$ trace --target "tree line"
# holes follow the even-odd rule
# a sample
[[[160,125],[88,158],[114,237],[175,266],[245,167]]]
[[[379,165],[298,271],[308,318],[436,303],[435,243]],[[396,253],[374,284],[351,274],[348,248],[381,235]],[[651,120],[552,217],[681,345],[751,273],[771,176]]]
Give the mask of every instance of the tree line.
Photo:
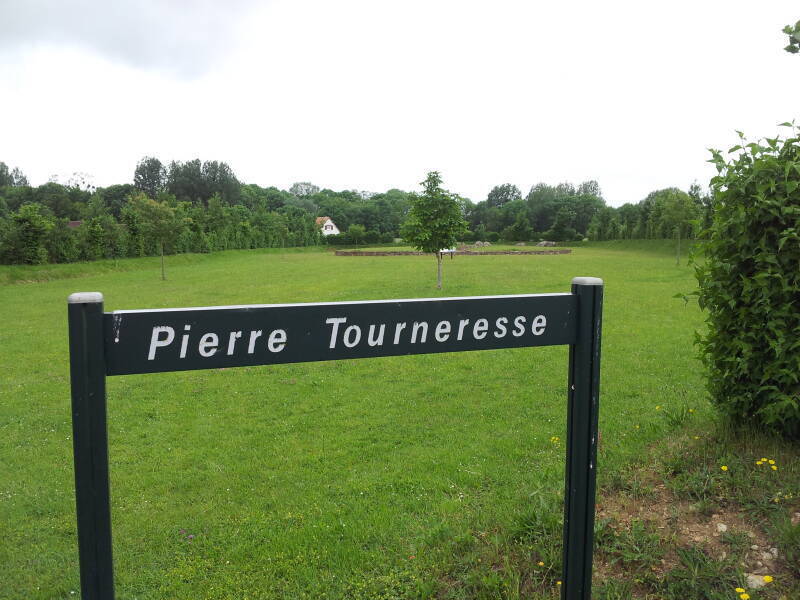
[[[391,241],[397,236],[408,205],[408,194],[396,189],[379,195],[350,191],[337,192],[301,182],[286,190],[241,183],[226,162],[196,160],[163,164],[157,158],[145,157],[136,166],[132,182],[95,189],[85,177],[75,176],[66,184],[51,181],[37,187],[30,186],[23,173],[0,162],[0,262],[7,264],[33,264],[141,256],[187,252],[211,252],[216,250],[306,246],[324,243],[316,222],[316,216],[331,216],[341,229],[353,228],[354,237],[369,242]]]
[[[242,183],[226,162],[192,160],[165,164],[155,157],[145,157],[136,165],[131,182],[96,189],[85,175],[76,174],[65,185],[54,180],[34,188],[21,171],[0,161],[0,262],[7,264],[34,264],[224,250],[333,244],[387,243],[399,237],[416,194],[396,189],[381,193],[324,190],[308,182],[297,182],[287,190]],[[687,193],[674,188],[654,192],[639,203],[608,207],[595,180],[575,186],[567,182],[555,186],[539,183],[524,197],[517,187],[508,183],[494,187],[484,201],[476,203],[453,193],[469,229],[459,237],[464,241],[570,241],[587,238],[597,240],[691,236],[698,220],[707,219],[710,201],[695,184]],[[329,216],[343,233],[337,236],[322,236],[315,218]]]
[[[566,242],[587,239],[601,241],[619,239],[648,239],[671,238],[675,236],[690,237],[710,218],[710,198],[697,184],[693,184],[687,193],[674,187],[655,191],[638,203],[626,203],[619,207],[607,206],[597,181],[590,180],[575,187],[572,183],[563,183],[553,186],[543,183],[535,184],[524,198],[518,187],[508,184],[494,187],[485,200],[470,208],[466,216],[473,239],[488,241],[535,241],[544,239],[559,242]]]

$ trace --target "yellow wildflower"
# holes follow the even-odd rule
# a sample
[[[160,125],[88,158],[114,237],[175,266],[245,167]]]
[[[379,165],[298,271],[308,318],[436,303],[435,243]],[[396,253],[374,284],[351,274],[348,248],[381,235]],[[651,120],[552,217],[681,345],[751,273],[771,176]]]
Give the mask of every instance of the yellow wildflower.
[[[727,465],[722,465],[721,468],[722,471],[727,471],[728,469]]]
[[[545,563],[543,561],[539,561],[538,564],[539,567],[544,566]]]
[[[736,587],[738,588],[735,588],[735,592],[738,593],[744,593],[745,591],[745,589],[740,587]]]
[[[771,468],[772,470],[777,471],[778,469],[778,467],[774,465],[772,465]]]
[[[773,577],[769,575],[765,575],[764,577],[763,575],[763,581],[766,583],[770,583],[775,580],[774,579]]]
[[[741,600],[748,600],[750,599],[750,595],[746,593],[741,593],[739,597],[740,597]]]
[[[774,465],[775,463],[775,461],[771,459],[769,461],[768,459],[768,463],[771,465]]]

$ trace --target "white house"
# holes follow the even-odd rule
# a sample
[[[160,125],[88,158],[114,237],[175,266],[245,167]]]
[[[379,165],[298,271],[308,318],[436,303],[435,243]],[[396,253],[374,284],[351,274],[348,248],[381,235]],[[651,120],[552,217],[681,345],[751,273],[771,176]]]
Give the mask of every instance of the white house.
[[[323,235],[335,235],[340,234],[340,231],[333,221],[327,215],[322,217],[316,217],[316,225],[321,228]]]

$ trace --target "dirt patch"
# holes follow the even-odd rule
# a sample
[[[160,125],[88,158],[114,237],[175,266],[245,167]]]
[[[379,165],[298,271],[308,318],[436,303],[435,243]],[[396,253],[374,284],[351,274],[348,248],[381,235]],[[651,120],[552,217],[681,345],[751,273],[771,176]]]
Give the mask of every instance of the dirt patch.
[[[792,576],[784,563],[785,559],[774,540],[769,539],[759,524],[754,522],[740,506],[732,502],[709,513],[701,512],[697,504],[678,497],[654,473],[642,471],[637,473],[643,492],[635,494],[625,491],[610,493],[600,493],[596,513],[597,522],[613,531],[612,537],[629,535],[638,526],[648,533],[658,535],[665,551],[657,562],[648,566],[649,573],[660,579],[680,564],[678,549],[698,548],[715,561],[733,560],[743,573],[759,581],[765,574],[789,580]],[[605,548],[599,539],[593,579],[598,584],[611,578],[622,580],[629,578],[632,571],[620,561],[614,548]],[[653,591],[638,583],[632,586],[633,598],[650,598]]]
[[[630,529],[633,522],[638,520],[648,525],[665,539],[672,539],[677,547],[700,546],[711,556],[723,561],[730,552],[729,544],[724,541],[734,535],[741,534],[747,537],[749,550],[745,554],[743,566],[750,572],[767,571],[763,563],[774,560],[771,554],[767,560],[762,555],[774,547],[762,532],[743,515],[730,508],[722,509],[709,515],[702,515],[692,503],[677,498],[662,484],[656,484],[653,489],[652,496],[645,499],[636,500],[625,494],[603,497],[597,511],[597,519],[609,519],[613,529]],[[674,557],[666,556],[662,563],[667,568],[674,566],[669,559]]]

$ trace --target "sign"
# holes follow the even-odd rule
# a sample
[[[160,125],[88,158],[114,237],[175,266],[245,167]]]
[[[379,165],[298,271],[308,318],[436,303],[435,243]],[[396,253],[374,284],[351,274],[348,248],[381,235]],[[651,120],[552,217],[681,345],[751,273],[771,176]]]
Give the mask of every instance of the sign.
[[[576,300],[572,294],[553,294],[458,298],[277,305],[261,305],[151,310],[117,311],[103,316],[107,375],[115,375],[375,357],[566,344],[574,343]]]
[[[568,426],[562,599],[587,600],[590,596],[597,432],[602,281],[595,278],[575,278],[570,293],[327,303],[258,305],[115,311],[103,314],[103,299],[100,293],[76,293],[68,298],[69,334],[78,535],[82,598],[89,600],[114,598],[105,384],[105,376],[231,367],[554,345],[570,345],[567,418]]]

